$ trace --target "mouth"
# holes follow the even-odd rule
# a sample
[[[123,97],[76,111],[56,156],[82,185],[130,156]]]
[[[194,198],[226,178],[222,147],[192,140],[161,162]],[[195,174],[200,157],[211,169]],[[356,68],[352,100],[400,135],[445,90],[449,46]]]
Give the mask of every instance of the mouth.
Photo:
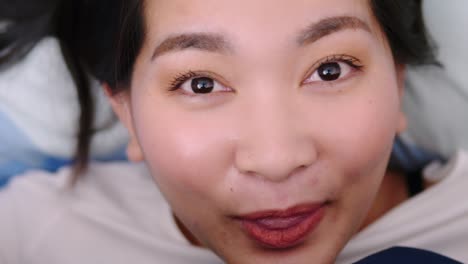
[[[273,210],[256,212],[235,218],[240,222],[243,229],[250,238],[264,247],[272,249],[285,249],[297,246],[305,241],[308,235],[316,229],[324,216],[325,212],[326,202],[319,204],[306,204],[295,206],[285,210]]]

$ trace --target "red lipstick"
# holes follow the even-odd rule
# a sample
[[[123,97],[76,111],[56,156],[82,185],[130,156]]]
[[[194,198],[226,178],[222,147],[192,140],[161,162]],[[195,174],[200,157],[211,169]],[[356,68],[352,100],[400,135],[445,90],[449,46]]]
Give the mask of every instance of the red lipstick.
[[[284,249],[296,246],[304,241],[309,233],[313,231],[319,224],[325,213],[325,203],[321,204],[308,204],[296,206],[285,210],[272,210],[252,213],[238,217],[247,235],[263,246],[274,249]]]

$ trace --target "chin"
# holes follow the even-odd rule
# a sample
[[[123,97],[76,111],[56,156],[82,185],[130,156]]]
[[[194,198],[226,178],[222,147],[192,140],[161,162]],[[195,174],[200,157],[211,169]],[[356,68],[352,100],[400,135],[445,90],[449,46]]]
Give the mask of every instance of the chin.
[[[317,264],[329,264],[334,263],[337,256],[342,247],[335,245],[330,246],[324,245],[314,245],[305,243],[295,247],[284,249],[272,249],[256,247],[251,248],[246,252],[234,252],[229,256],[225,256],[226,263],[233,264],[272,264],[276,263],[280,264],[308,264],[312,263]]]

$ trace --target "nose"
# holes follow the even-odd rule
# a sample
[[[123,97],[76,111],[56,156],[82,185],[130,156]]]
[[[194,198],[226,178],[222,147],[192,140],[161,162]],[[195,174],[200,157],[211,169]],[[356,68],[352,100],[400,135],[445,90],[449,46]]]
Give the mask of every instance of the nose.
[[[270,102],[250,108],[249,113],[244,116],[240,126],[242,132],[237,145],[235,160],[235,165],[238,171],[245,175],[253,175],[274,182],[281,182],[287,179],[312,165],[316,160],[318,156],[310,124],[301,118],[301,111],[297,111],[295,105],[289,105],[278,99],[277,102]]]

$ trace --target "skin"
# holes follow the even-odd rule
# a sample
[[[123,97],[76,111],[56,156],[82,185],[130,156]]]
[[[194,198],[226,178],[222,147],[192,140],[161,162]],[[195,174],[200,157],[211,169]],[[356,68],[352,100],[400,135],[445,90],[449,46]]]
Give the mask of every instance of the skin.
[[[129,91],[111,97],[111,103],[119,117],[129,130],[131,139],[127,150],[131,160],[146,162],[157,184],[183,226],[204,246],[209,248],[229,263],[332,263],[347,241],[361,227],[384,176],[395,134],[405,128],[404,116],[400,111],[402,88],[402,67],[395,65],[390,49],[365,0],[293,0],[272,2],[268,0],[160,0],[145,2],[146,37],[143,48],[137,59]],[[248,237],[233,216],[271,209],[286,209],[301,203],[325,203],[325,214],[319,225],[299,245],[283,250],[274,250],[263,247]],[[220,52],[194,48],[155,52],[156,47],[169,37],[184,33],[212,33],[223,36],[231,50]],[[311,43],[298,45],[296,36],[310,25],[323,19],[338,16],[352,16],[364,21],[368,28],[349,28],[332,33]],[[188,71],[200,71],[217,81],[216,92],[196,96],[188,89],[171,91],[170,82]],[[340,61],[344,74],[337,81],[327,82],[315,78],[317,64],[329,55],[345,54],[358,60],[362,68],[357,71]],[[190,81],[182,87],[190,87]]]

